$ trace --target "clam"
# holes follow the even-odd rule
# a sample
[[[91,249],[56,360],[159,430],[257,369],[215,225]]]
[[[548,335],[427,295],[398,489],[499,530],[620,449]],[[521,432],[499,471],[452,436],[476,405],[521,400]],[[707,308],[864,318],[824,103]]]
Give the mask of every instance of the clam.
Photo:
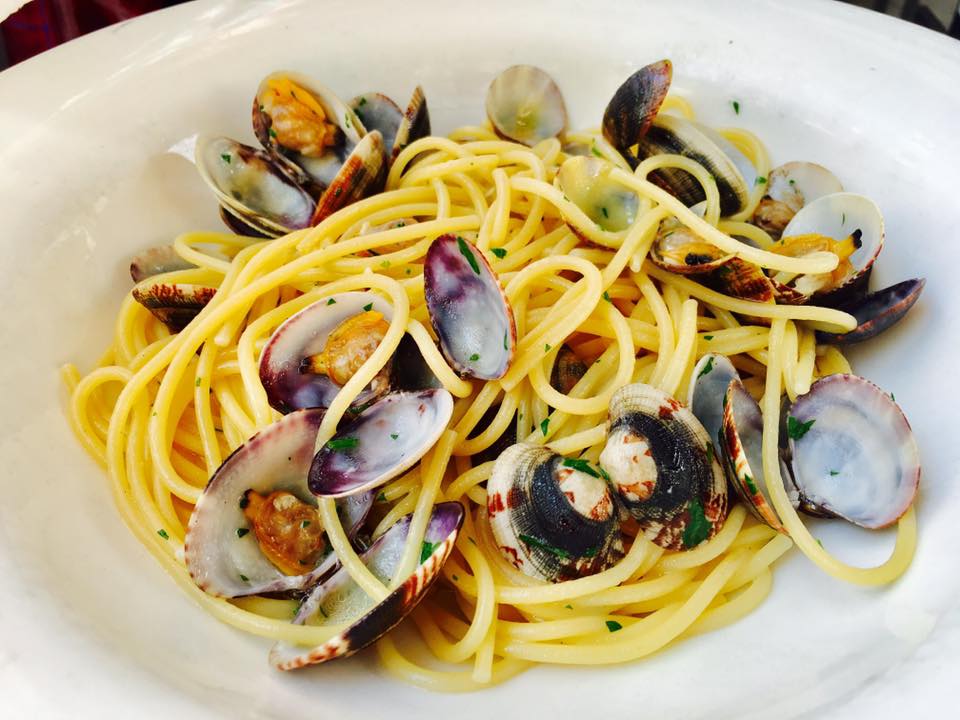
[[[668,93],[672,77],[672,63],[666,59],[645,66],[634,73],[618,88],[609,102],[603,116],[602,131],[605,138],[635,167],[637,163],[636,156],[630,151],[647,132]]]
[[[367,131],[353,111],[329,89],[300,74],[282,71],[269,74],[259,85],[253,102],[252,117],[255,134],[263,146],[275,154],[291,161],[302,173],[300,182],[315,186],[314,195],[332,184],[344,163]]]
[[[649,256],[652,262],[663,269],[680,274],[701,274],[713,271],[729,262],[734,256],[726,253],[708,242],[684,225],[673,216],[661,221],[657,235],[651,247]],[[702,218],[706,210],[706,202],[700,202],[689,208]]]
[[[365,135],[346,159],[334,178],[317,201],[316,209],[311,220],[312,226],[317,224],[338,210],[380,190],[385,179],[386,162],[382,135],[376,130]]]
[[[702,278],[704,283],[723,293],[756,302],[773,302],[777,295],[774,283],[763,271],[759,266],[738,257],[733,257]]]
[[[651,386],[639,383],[621,387],[613,396],[610,403],[608,436],[599,461],[610,477],[624,504],[647,538],[664,548],[674,550],[691,548],[715,535],[725,520],[728,510],[727,484],[707,432],[691,411],[667,394]]]
[[[611,162],[596,157],[574,156],[567,159],[561,166],[557,174],[557,183],[566,198],[580,209],[592,221],[603,230],[614,232],[622,231],[630,227],[636,218],[639,208],[639,198],[635,193],[610,178],[610,174],[614,167]],[[568,223],[576,230],[575,225],[568,218]]]
[[[512,310],[504,294],[497,277],[482,253],[464,238],[448,234],[434,239],[427,252],[424,267],[424,285],[426,302],[432,324],[445,357],[459,374],[487,380],[499,379],[507,372],[514,355],[516,343],[516,326]]]
[[[293,624],[348,625],[346,629],[319,646],[307,648],[278,643],[271,651],[268,661],[279,670],[291,670],[350,655],[367,646],[388,632],[413,610],[432,585],[453,548],[464,518],[464,508],[457,502],[444,502],[434,507],[424,535],[419,563],[414,572],[382,601],[375,604],[363,589],[356,585],[346,570],[341,568],[313,589],[301,605]],[[397,570],[410,529],[411,519],[409,515],[401,519],[375,541],[361,556],[361,560],[382,583],[390,584]]]
[[[148,248],[137,254],[130,263],[130,276],[136,284],[149,277],[169,272],[194,268],[194,264],[182,258],[172,244]]]
[[[695,364],[692,375],[693,379],[689,386],[687,405],[706,430],[711,442],[717,442],[721,436],[725,398],[730,383],[739,379],[739,374],[726,356],[708,352]]]
[[[237,235],[256,238],[271,239],[275,236],[273,234],[268,235],[266,231],[253,225],[234,211],[230,210],[221,204],[219,211],[220,218],[230,231]]]
[[[175,333],[184,329],[210,301],[216,293],[217,288],[187,283],[169,283],[156,280],[152,277],[148,277],[133,288],[131,292],[134,298]]]
[[[349,101],[349,106],[368,132],[376,130],[381,133],[383,140],[383,145],[386,155],[391,155],[399,127],[404,118],[404,114],[392,99],[381,93],[371,92],[358,95]]]
[[[430,135],[431,129],[429,113],[425,96],[422,88],[417,86],[398,126],[391,152],[391,162],[396,159],[400,152],[413,142],[417,140]]]
[[[816,296],[818,303],[835,305],[851,297],[861,294],[866,287],[873,264],[882,249],[884,238],[884,221],[879,209],[873,201],[861,195],[843,192],[823,196],[803,207],[784,229],[780,242],[771,247],[772,252],[795,257],[801,257],[814,252],[828,251],[836,253],[841,260],[837,268],[829,273],[796,276],[781,272],[771,277],[780,301],[797,304]]]
[[[372,354],[387,332],[393,311],[391,305],[379,295],[369,292],[350,292],[331,296],[308,306],[281,324],[269,339],[262,352],[259,363],[259,375],[271,406],[283,413],[302,408],[326,408],[343,386]],[[356,398],[354,406],[360,406],[388,392],[391,386],[391,367],[389,363]]]
[[[196,165],[203,179],[216,195],[222,207],[248,225],[268,236],[274,237],[310,226],[316,209],[315,201],[282,166],[268,153],[224,137],[198,138],[196,146]]]
[[[848,333],[838,334],[817,331],[818,342],[834,344],[851,344],[872,338],[895,324],[906,315],[919,298],[925,284],[925,278],[907,280],[855,299],[838,307],[852,315],[858,320],[858,326]]]
[[[558,351],[551,374],[550,385],[559,392],[568,395],[587,372],[587,366],[573,350],[567,345],[563,344]]]
[[[909,508],[917,492],[920,476],[919,450],[910,426],[900,408],[888,394],[872,383],[855,375],[839,374],[821,378],[791,406],[787,420],[789,475],[798,492],[801,509],[819,514],[842,518],[869,529],[886,527],[894,522]]]
[[[805,205],[825,195],[842,192],[843,187],[839,180],[826,168],[816,163],[793,161],[772,169],[766,179],[766,192],[754,213],[753,222],[775,238],[779,238],[787,225],[797,212]]]
[[[360,493],[382,485],[412,466],[431,449],[449,423],[453,409],[453,398],[444,388],[410,392],[393,393],[376,402],[346,424],[316,453],[309,470],[309,489],[315,496],[340,498]]]
[[[198,501],[191,516],[184,545],[185,561],[191,576],[200,588],[213,595],[231,597],[302,589],[311,585],[334,568],[337,559],[326,544],[315,500],[307,488],[307,474],[313,454],[314,441],[323,416],[323,410],[302,410],[288,415],[251,438],[228,457],[213,475]],[[372,492],[342,500],[338,505],[338,513],[349,536],[356,533],[373,503]]]
[[[712,129],[681,117],[661,113],[653,120],[644,136],[638,141],[638,158],[643,159],[658,154],[679,154],[690,158],[701,164],[715,178],[720,196],[721,211],[723,215],[731,215],[741,211],[747,206],[757,177],[756,171],[750,160],[731,143]],[[705,195],[699,182],[683,169],[665,168],[651,172],[650,178],[665,187],[685,204],[691,206],[705,199]]]
[[[595,574],[615,564],[624,554],[616,497],[598,469],[585,460],[563,457],[542,446],[523,443],[509,447],[497,460],[487,485],[487,511],[494,540],[503,556],[520,571],[534,578],[554,582]]]
[[[515,65],[503,71],[491,82],[486,96],[485,107],[487,115],[496,133],[505,139],[531,146],[545,139],[559,136],[564,132],[567,122],[567,112],[561,91],[549,74],[539,68],[528,65]]]

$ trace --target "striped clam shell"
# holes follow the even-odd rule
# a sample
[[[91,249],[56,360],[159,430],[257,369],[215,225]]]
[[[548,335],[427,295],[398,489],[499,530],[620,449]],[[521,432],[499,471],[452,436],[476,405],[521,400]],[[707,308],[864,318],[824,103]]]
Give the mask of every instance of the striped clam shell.
[[[444,502],[434,507],[425,533],[421,561],[415,571],[380,603],[374,604],[362,589],[357,586],[344,568],[339,568],[326,581],[314,588],[304,601],[292,623],[303,624],[320,613],[328,624],[349,624],[347,628],[320,645],[307,649],[282,643],[275,644],[270,653],[269,662],[279,670],[292,670],[353,654],[374,642],[392,629],[413,610],[439,575],[441,569],[452,550],[464,518],[464,507],[456,502]],[[397,568],[409,530],[412,516],[402,518],[375,541],[361,556],[361,561],[385,584],[389,583]]]
[[[666,549],[678,550],[691,548],[716,535],[728,513],[727,483],[706,430],[692,412],[666,393],[651,386],[638,383],[620,388],[611,399],[607,440],[599,462],[609,475],[624,504],[647,538]]]

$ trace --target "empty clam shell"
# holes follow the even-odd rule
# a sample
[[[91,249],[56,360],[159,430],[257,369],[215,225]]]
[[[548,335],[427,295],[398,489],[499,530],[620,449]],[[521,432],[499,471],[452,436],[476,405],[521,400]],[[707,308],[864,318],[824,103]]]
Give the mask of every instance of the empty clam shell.
[[[497,459],[487,486],[487,509],[493,536],[501,553],[508,562],[526,575],[551,582],[567,580],[597,573],[613,565],[623,556],[624,550],[615,495],[598,470],[585,460],[563,457],[542,446],[524,443],[511,446]]]
[[[645,536],[662,547],[673,550],[689,549],[715,535],[726,518],[728,510],[727,483],[706,431],[691,411],[659,389],[639,383],[622,387],[611,398],[608,435],[600,460],[627,509],[636,520]]]
[[[631,150],[646,133],[657,114],[668,92],[672,78],[672,63],[666,59],[644,66],[634,73],[617,89],[607,106],[603,117],[602,130],[604,136],[632,165],[636,166],[636,159]]]
[[[422,87],[417,86],[398,126],[392,148],[390,152],[391,162],[396,159],[400,152],[413,142],[431,134],[431,127],[428,106]]]
[[[135,283],[139,283],[148,277],[174,271],[188,269],[196,267],[194,264],[182,258],[177,252],[173,245],[164,245],[145,249],[132,258],[130,265],[130,275]]]
[[[212,299],[216,292],[216,288],[186,283],[172,283],[160,282],[148,277],[133,288],[131,292],[134,298],[174,332],[182,331]]]
[[[726,356],[707,352],[695,365],[692,374],[693,380],[690,384],[687,405],[706,430],[711,442],[717,442],[721,437],[725,400],[727,390],[733,380],[739,380],[739,374]]]
[[[264,496],[274,492],[290,493],[301,503],[316,507],[316,501],[307,488],[307,474],[313,454],[314,441],[323,416],[323,410],[303,410],[288,415],[251,438],[228,457],[213,475],[197,503],[191,516],[184,545],[185,560],[191,576],[199,587],[210,594],[229,597],[302,589],[312,584],[334,567],[337,559],[332,552],[319,559],[315,566],[305,567],[301,575],[288,575],[280,571],[265,555],[244,511],[251,491]],[[373,493],[366,493],[341,501],[337,510],[348,534],[353,535],[363,522],[373,502]]]
[[[772,169],[766,179],[766,192],[754,213],[753,222],[775,238],[779,238],[784,229],[796,213],[805,205],[825,195],[844,191],[839,180],[826,168],[816,163],[793,161]]]
[[[642,159],[659,154],[679,154],[690,158],[701,164],[715,178],[720,195],[721,211],[723,215],[731,215],[741,211],[747,206],[757,176],[756,171],[750,160],[731,143],[712,129],[681,117],[662,113],[654,119],[645,135],[638,142],[638,157]],[[666,187],[686,205],[691,206],[706,199],[700,183],[684,170],[666,168],[652,172],[650,177]]]
[[[363,589],[356,585],[346,570],[340,569],[327,580],[313,589],[303,603],[293,622],[300,625],[322,617],[322,624],[339,625],[350,623],[347,628],[320,646],[305,648],[279,643],[270,651],[269,662],[279,670],[292,670],[350,655],[367,646],[391,630],[413,610],[439,575],[440,570],[453,548],[464,517],[463,507],[458,502],[445,502],[435,506],[425,532],[420,562],[414,573],[381,602],[375,604]],[[374,542],[360,557],[375,576],[385,584],[389,584],[396,572],[410,528],[411,519],[409,515],[401,519]]]
[[[464,238],[448,234],[434,240],[428,250],[424,266],[424,285],[426,302],[432,325],[437,334],[443,353],[454,369],[463,375],[488,380],[500,378],[507,372],[514,355],[516,343],[516,327],[513,313],[496,275],[481,252]]]
[[[332,332],[345,321],[364,312],[377,311],[388,323],[393,315],[392,306],[380,296],[370,292],[352,292],[338,294],[311,304],[281,324],[269,339],[262,352],[259,363],[259,375],[271,406],[283,413],[302,408],[327,408],[342,386],[333,381],[327,374],[302,371],[304,359],[323,352]],[[359,406],[386,392],[390,385],[378,376],[355,400],[354,405]]]
[[[384,94],[373,92],[358,95],[350,101],[349,105],[368,132],[379,131],[382,135],[384,149],[387,155],[391,156],[399,126],[404,118],[404,114],[394,101]]]
[[[872,338],[895,324],[902,319],[918,300],[925,285],[925,278],[906,280],[878,291],[870,293],[849,303],[841,305],[840,309],[853,315],[858,320],[858,327],[847,333],[839,334],[817,331],[818,342],[842,345],[851,344]]]
[[[414,465],[436,443],[452,416],[453,398],[445,389],[431,389],[414,392],[402,392],[389,395],[370,406],[336,433],[315,455],[309,471],[309,487],[313,494],[322,497],[342,497],[366,491],[382,485]]]
[[[603,230],[615,232],[629,228],[635,220],[639,209],[639,198],[635,193],[610,178],[610,172],[615,168],[610,162],[597,157],[575,156],[566,160],[561,166],[557,174],[557,182],[565,197],[583,211],[586,216]]]
[[[491,83],[487,93],[485,105],[487,115],[497,134],[506,139],[532,146],[545,139],[562,135],[567,123],[567,112],[561,91],[549,74],[539,68],[528,65],[515,65],[501,72]]]
[[[289,233],[294,230],[309,227],[316,207],[313,199],[268,153],[224,137],[198,138],[196,146],[196,165],[203,179],[214,192],[221,204],[245,223],[272,237]]]
[[[909,508],[916,494],[920,478],[919,452],[915,437],[902,411],[888,394],[872,383],[855,375],[837,374],[822,378],[814,383],[808,393],[798,398],[789,411],[787,431],[791,478],[799,493],[801,509],[813,509],[821,513],[841,517],[860,526],[872,529],[886,527],[894,522]]]

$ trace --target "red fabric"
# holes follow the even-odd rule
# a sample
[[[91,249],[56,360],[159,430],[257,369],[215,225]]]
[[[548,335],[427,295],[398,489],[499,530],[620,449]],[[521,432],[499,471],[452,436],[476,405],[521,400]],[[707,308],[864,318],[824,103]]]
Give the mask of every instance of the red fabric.
[[[175,3],[166,0],[33,0],[0,24],[9,64],[14,64],[71,39],[117,22]]]

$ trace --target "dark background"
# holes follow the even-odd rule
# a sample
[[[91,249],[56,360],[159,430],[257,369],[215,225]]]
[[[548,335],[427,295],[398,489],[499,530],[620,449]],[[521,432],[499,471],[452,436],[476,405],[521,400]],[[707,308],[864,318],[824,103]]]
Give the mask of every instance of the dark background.
[[[111,24],[168,6],[178,4],[185,0],[34,0],[0,24],[0,70],[71,39]],[[938,31],[960,38],[959,0],[845,0],[852,4],[893,15]]]

